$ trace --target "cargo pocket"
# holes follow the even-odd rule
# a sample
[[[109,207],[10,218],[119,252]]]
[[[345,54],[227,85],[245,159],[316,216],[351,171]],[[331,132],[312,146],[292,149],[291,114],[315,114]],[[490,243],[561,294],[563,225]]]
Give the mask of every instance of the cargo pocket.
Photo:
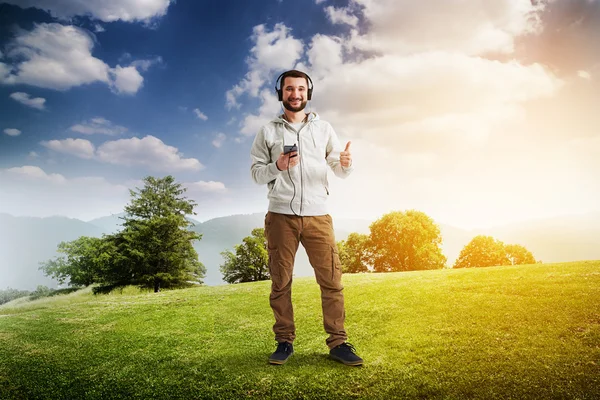
[[[342,271],[341,270],[341,264],[337,248],[334,246],[331,247],[332,269],[332,280],[335,282],[339,282],[341,278]]]

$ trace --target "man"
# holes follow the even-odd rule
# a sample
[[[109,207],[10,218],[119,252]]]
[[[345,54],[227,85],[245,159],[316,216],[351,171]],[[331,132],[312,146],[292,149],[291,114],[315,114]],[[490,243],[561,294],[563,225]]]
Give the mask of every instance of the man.
[[[336,176],[346,178],[353,169],[349,142],[342,148],[332,127],[315,113],[305,113],[304,109],[312,94],[312,82],[306,73],[291,69],[279,76],[275,87],[284,109],[282,114],[261,128],[254,140],[251,151],[252,162],[251,171],[255,183],[268,185],[269,208],[265,220],[265,234],[267,239],[269,256],[269,269],[272,282],[270,302],[275,318],[273,329],[278,346],[268,361],[272,364],[284,364],[293,352],[295,329],[291,296],[292,277],[295,257],[300,242],[305,248],[321,291],[324,327],[329,336],[326,341],[330,351],[330,357],[347,365],[362,365],[363,361],[355,352],[354,347],[348,343],[344,324],[345,314],[340,262],[335,241],[332,220],[326,209],[326,201],[329,194],[327,179],[327,165],[331,168]]]

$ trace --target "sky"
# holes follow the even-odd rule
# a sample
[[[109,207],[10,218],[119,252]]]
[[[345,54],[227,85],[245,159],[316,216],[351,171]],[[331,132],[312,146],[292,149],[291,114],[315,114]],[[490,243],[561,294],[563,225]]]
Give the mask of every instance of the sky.
[[[0,214],[43,217],[58,215],[88,220],[121,212],[130,199],[129,189],[141,187],[143,177],[172,175],[187,189],[186,196],[197,203],[195,218],[200,221],[227,215],[267,212],[266,187],[253,183],[250,173],[250,146],[259,128],[282,111],[273,86],[279,73],[294,68],[308,72],[314,83],[313,99],[306,108],[332,124],[343,144],[350,141],[355,171],[345,180],[330,175],[329,209],[333,217],[375,219],[388,212],[418,209],[440,223],[468,229],[489,227],[527,220],[600,211],[600,0],[428,0],[302,0],[210,1],[174,0],[0,0]]]

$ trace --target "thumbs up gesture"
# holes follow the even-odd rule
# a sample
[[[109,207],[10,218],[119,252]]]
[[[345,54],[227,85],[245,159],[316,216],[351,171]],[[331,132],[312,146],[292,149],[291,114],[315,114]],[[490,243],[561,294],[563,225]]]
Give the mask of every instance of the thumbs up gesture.
[[[350,167],[352,164],[352,157],[350,149],[351,144],[350,140],[346,145],[345,149],[340,154],[340,163],[342,167]]]

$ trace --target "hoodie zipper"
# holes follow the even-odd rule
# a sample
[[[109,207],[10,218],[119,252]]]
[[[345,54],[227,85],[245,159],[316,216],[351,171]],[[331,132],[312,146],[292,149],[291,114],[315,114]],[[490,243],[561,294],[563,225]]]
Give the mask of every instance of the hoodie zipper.
[[[303,195],[304,191],[303,182],[303,173],[302,175],[303,167],[302,169],[303,160],[301,156],[301,151],[300,140],[299,131],[297,131],[298,149],[298,157],[300,157],[300,188],[301,186],[300,195],[300,213],[301,217],[303,215],[302,210],[303,212]]]

